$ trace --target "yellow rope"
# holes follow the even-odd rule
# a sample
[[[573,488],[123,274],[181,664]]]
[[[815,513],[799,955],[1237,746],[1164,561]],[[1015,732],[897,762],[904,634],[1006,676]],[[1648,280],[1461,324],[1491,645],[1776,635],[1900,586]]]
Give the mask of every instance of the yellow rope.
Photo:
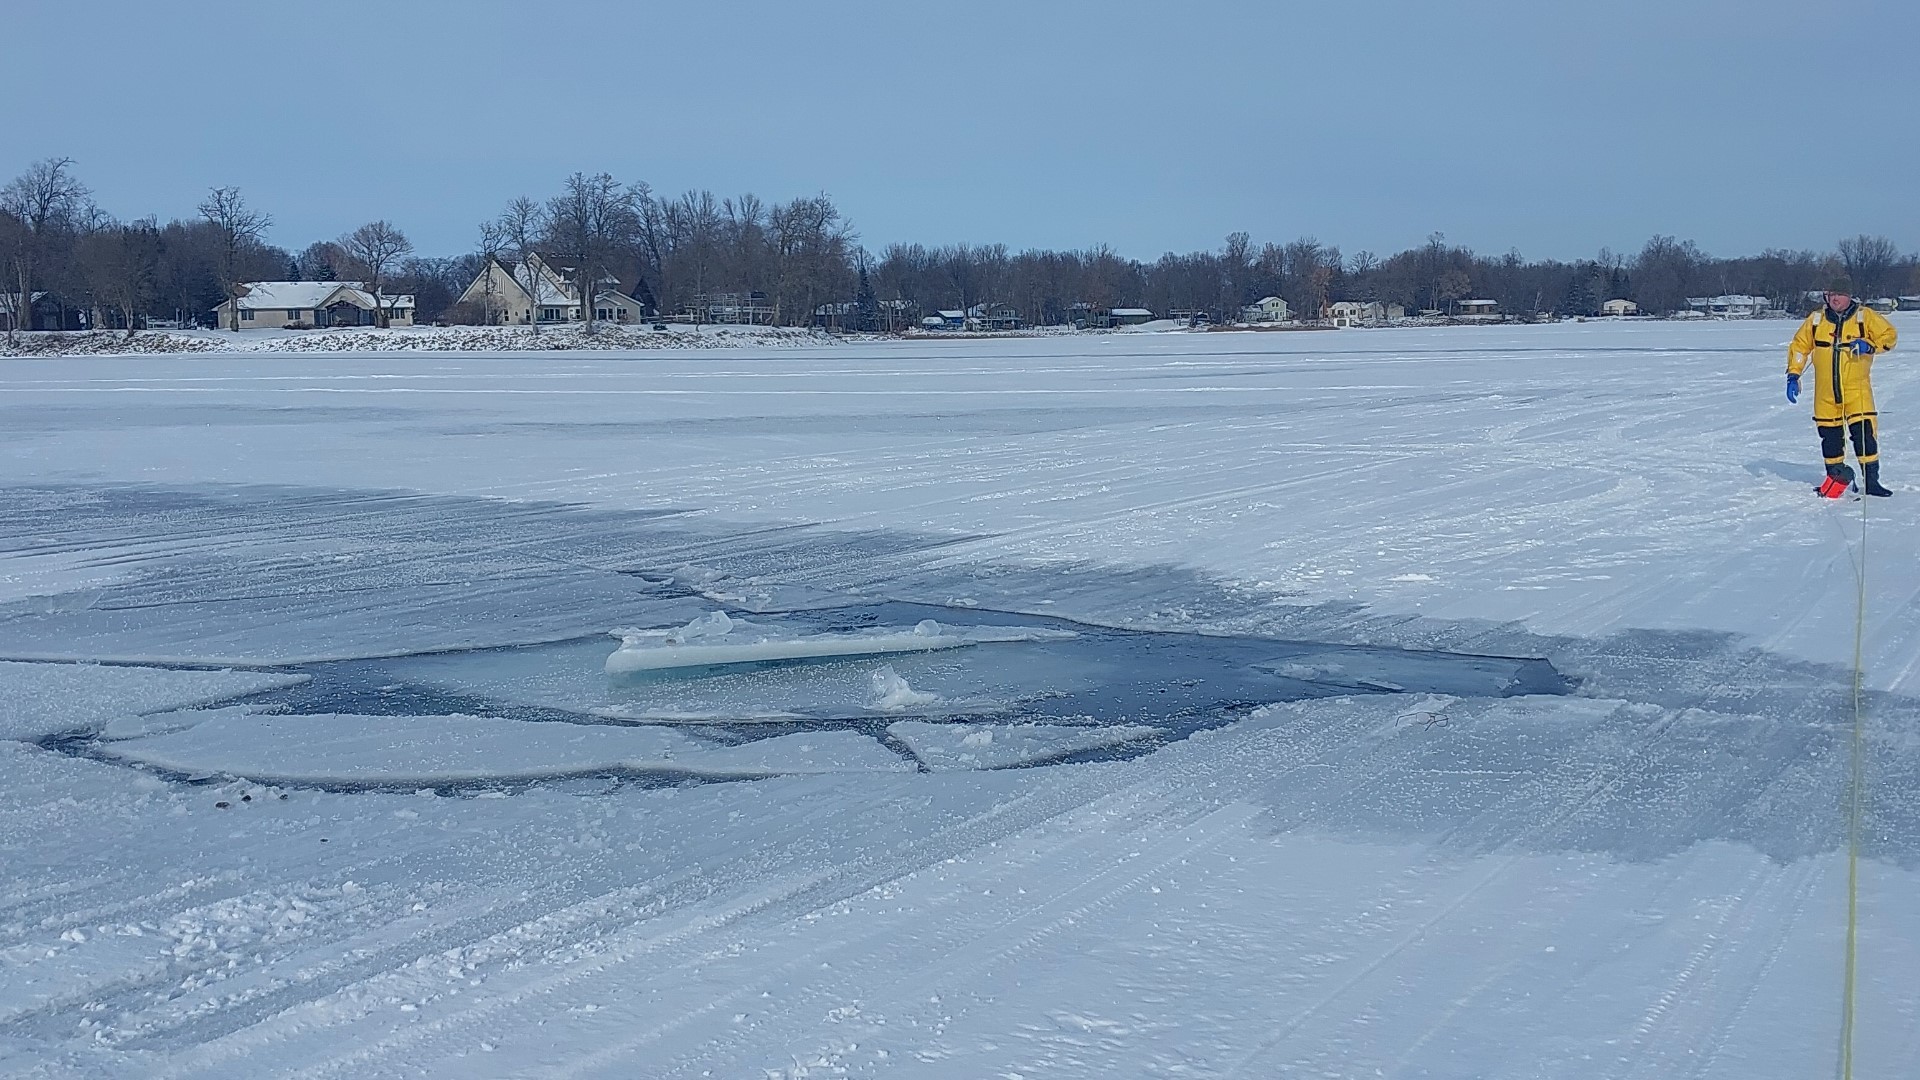
[[[1854,564],[1857,594],[1852,673],[1852,726],[1847,808],[1848,830],[1847,926],[1846,930],[1839,1075],[1841,1080],[1852,1080],[1856,1004],[1859,876],[1864,782],[1864,714],[1862,703],[1864,621],[1867,594],[1866,581],[1868,502],[1871,497],[1863,492],[1861,498],[1861,536],[1858,562]]]

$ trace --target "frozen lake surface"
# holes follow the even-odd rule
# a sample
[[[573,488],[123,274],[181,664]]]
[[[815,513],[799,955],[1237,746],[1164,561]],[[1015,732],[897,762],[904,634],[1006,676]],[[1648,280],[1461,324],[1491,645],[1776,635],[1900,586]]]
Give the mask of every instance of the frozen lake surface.
[[[1116,1076],[1801,1077],[1834,1071],[1846,895],[1844,795],[1860,505],[1812,499],[1818,457],[1805,409],[1776,400],[1790,323],[1587,323],[1298,334],[1147,334],[649,354],[185,356],[0,360],[0,1074],[31,1076],[1112,1077]],[[1920,1074],[1920,542],[1916,442],[1920,380],[1895,352],[1878,370],[1890,499],[1867,506],[1869,774],[1857,1074]],[[622,628],[651,649],[675,632],[723,664],[606,674]]]

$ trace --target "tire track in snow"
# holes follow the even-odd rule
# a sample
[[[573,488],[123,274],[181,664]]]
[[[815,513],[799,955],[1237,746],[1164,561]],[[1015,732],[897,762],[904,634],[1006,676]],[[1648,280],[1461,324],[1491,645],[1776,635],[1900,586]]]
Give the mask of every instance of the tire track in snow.
[[[1221,1075],[1228,1077],[1243,1075],[1250,1066],[1264,1058],[1310,1020],[1358,988],[1403,953],[1426,939],[1438,925],[1451,918],[1528,855],[1524,846],[1515,839],[1501,846],[1506,855],[1498,857],[1493,867],[1435,911],[1311,1005],[1293,1015]],[[1617,790],[1629,770],[1648,761],[1654,746],[1671,728],[1675,714],[1670,712],[1626,762],[1610,770],[1604,765],[1582,791],[1556,813],[1544,815],[1544,820],[1525,832],[1540,837],[1605,793]]]
[[[1691,1056],[1694,1066],[1688,1075],[1696,1079],[1708,1075],[1720,1061],[1734,1030],[1745,1017],[1772,973],[1781,955],[1792,941],[1794,931],[1804,919],[1811,897],[1827,877],[1827,863],[1819,859],[1804,859],[1789,872],[1795,879],[1790,898],[1783,911],[1773,913],[1761,908],[1757,913],[1775,920],[1775,928],[1771,941],[1731,1009],[1727,1010],[1702,1043],[1682,1042],[1677,1049]],[[1684,1039],[1688,1033],[1680,1032],[1673,1038]]]
[[[577,929],[549,945],[581,954],[554,974],[523,980],[519,986],[495,988],[503,980],[494,976],[482,999],[374,1039],[364,1039],[342,1057],[337,1039],[305,1052],[310,1059],[298,1076],[359,1076],[375,1062],[429,1040],[449,1040],[444,1056],[469,1049],[495,1030],[491,1019],[504,1010],[526,1007],[574,983],[671,945],[681,957],[696,957],[708,949],[705,935],[694,930],[675,932],[656,942],[645,930],[615,919],[587,932]],[[906,850],[876,848],[748,902],[728,901],[730,914],[713,925],[730,927],[741,919],[786,921],[1062,812],[1101,794],[1104,772],[1095,769],[1077,781],[1033,789],[948,825]],[[251,1026],[197,1045],[181,1055],[167,1076],[222,1075],[223,1061],[270,1051],[291,1070],[301,1058],[290,1043],[313,1037],[312,1033],[358,1022],[385,1008],[380,998],[416,1000],[444,987],[444,982],[423,982],[410,964],[399,964],[343,986],[321,987],[317,995]],[[753,881],[766,875],[749,855],[737,874],[706,875],[717,880]],[[653,922],[702,918],[702,901],[664,911]],[[517,943],[522,953],[540,951],[539,934],[530,934]]]
[[[1131,867],[1130,861],[1081,860],[1096,867],[1091,874],[1034,870],[1056,855],[1070,863],[1086,852],[1090,829],[1068,828],[1056,836],[1040,838],[1040,846],[1013,867],[998,859],[1009,840],[983,845],[997,856],[989,877],[956,872],[949,884],[925,899],[927,911],[953,913],[933,919],[914,917],[904,927],[889,924],[847,939],[828,936],[813,948],[770,969],[758,969],[739,989],[651,1026],[647,1031],[563,1061],[567,1076],[631,1076],[634,1055],[697,1019],[705,1018],[774,984],[796,1005],[751,1023],[726,1025],[694,1046],[672,1051],[670,1067],[657,1057],[646,1057],[661,1078],[734,1068],[757,1071],[743,1059],[779,1046],[807,1043],[822,1030],[821,1004],[831,1001],[926,1001],[920,988],[996,966],[1073,921],[1074,914],[1095,910],[1142,883],[1151,870],[1111,885],[1113,876]],[[1096,839],[1093,851],[1141,846],[1141,833],[1189,835],[1198,820],[1190,809],[1169,805],[1142,790],[1129,790],[1092,803],[1072,813],[1075,818],[1097,817],[1110,827],[1115,815],[1108,803],[1121,796],[1148,809],[1146,816],[1115,835]],[[864,980],[865,972],[898,960],[905,953],[938,958],[933,971],[917,963],[910,974],[875,987]],[[1019,928],[1069,901],[1078,905],[1035,929]],[[978,901],[983,885],[998,899],[988,904]],[[1180,842],[1180,851],[1192,850],[1191,842]]]
[[[944,1024],[965,1016],[968,1010],[948,1000],[978,995],[977,987],[990,974],[1017,962],[1022,955],[1063,934],[1097,922],[1099,914],[1166,873],[1173,866],[1239,836],[1262,811],[1248,804],[1230,804],[1198,818],[1160,827],[1165,837],[1142,836],[1138,829],[1104,846],[1111,851],[1140,846],[1143,850],[1105,864],[1107,868],[1063,888],[1045,874],[1023,878],[1023,901],[1013,916],[984,929],[970,928],[963,943],[944,952],[943,961],[930,969],[916,968],[910,975],[861,995],[880,1002],[915,1003],[913,1010],[889,1009],[888,1023],[931,1027],[934,1012]],[[791,1061],[834,1056],[836,1048],[818,1043],[818,1021],[799,1025],[810,1033],[786,1043]],[[617,1058],[608,1058],[586,1076],[622,1077]],[[712,1060],[704,1056],[667,1075],[693,1076],[695,1068],[704,1072]],[[928,988],[949,988],[938,996],[939,1009],[931,1009]],[[831,1000],[845,1000],[853,995],[841,994]]]
[[[1700,1020],[1692,1019],[1694,1013],[1711,1012],[1712,989],[1731,929],[1754,903],[1755,884],[1766,884],[1770,892],[1779,879],[1765,863],[1752,868],[1738,887],[1713,902],[1713,917],[1699,931],[1699,941],[1633,1029],[1616,1067],[1607,1074],[1615,1080],[1671,1076],[1676,1065],[1683,1065],[1701,1043]]]

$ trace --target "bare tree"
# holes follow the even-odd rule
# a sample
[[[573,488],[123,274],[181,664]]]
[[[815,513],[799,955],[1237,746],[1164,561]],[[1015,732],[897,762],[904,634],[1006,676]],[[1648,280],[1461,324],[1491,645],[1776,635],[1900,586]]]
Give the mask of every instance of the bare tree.
[[[548,202],[546,209],[547,240],[557,249],[577,260],[575,275],[586,335],[595,333],[595,303],[603,281],[617,277],[614,266],[639,247],[642,235],[642,205],[649,195],[642,186],[622,186],[609,174],[575,173],[566,180],[563,192]]]
[[[91,216],[90,193],[70,172],[71,158],[48,158],[32,165],[0,191],[0,213],[12,219],[6,251],[10,282],[17,290],[6,293],[9,318],[8,340],[12,342],[14,329],[24,323],[31,329],[33,289],[63,238],[71,242],[82,222]]]
[[[1858,293],[1865,298],[1878,298],[1890,291],[1892,272],[1900,257],[1898,249],[1894,242],[1883,236],[1863,235],[1838,241],[1837,252]]]
[[[376,324],[383,329],[389,325],[390,319],[384,287],[390,277],[389,273],[401,259],[413,252],[413,246],[401,230],[386,220],[378,220],[364,225],[341,237],[337,243],[346,256],[364,272],[375,301]]]
[[[29,235],[24,223],[4,209],[0,209],[0,266],[6,267],[10,278],[24,256],[22,250],[29,241]],[[0,313],[7,317],[7,340],[12,343],[15,329],[21,322],[22,309],[30,310],[30,301],[24,303],[18,300],[19,294],[13,291],[15,284],[0,284]]]
[[[498,222],[483,222],[479,228],[478,246],[476,252],[480,262],[480,278],[483,282],[482,293],[483,325],[493,325],[495,320],[496,296],[495,269],[499,263],[501,253],[507,242],[504,229]]]
[[[249,249],[259,245],[266,230],[273,223],[270,215],[247,206],[238,187],[212,188],[210,194],[197,208],[202,217],[216,228],[219,242],[215,263],[228,305],[229,330],[239,331],[240,267]]]
[[[1708,260],[1691,241],[1680,241],[1671,236],[1659,235],[1650,239],[1631,265],[1634,298],[1642,310],[1657,313],[1687,310],[1688,297]]]
[[[78,253],[83,275],[97,301],[110,304],[120,312],[128,340],[133,338],[139,326],[140,317],[158,293],[162,248],[161,232],[153,218],[127,223],[108,223],[92,230],[80,241]]]
[[[534,269],[539,242],[546,229],[545,214],[541,207],[530,198],[522,196],[511,201],[495,224],[499,241],[512,252],[519,265],[516,277],[528,292],[530,305],[528,321],[533,332],[537,335],[543,296],[542,284]]]
[[[668,256],[662,266],[663,288],[677,288],[691,305],[696,323],[704,323],[712,311],[705,300],[717,276],[729,281],[734,290],[750,291],[754,282],[755,246],[764,227],[764,211],[757,200],[748,195],[739,201],[726,200],[725,209],[709,190],[689,190],[676,201],[662,201],[657,215],[664,226]],[[642,212],[642,245],[650,245],[648,215]]]

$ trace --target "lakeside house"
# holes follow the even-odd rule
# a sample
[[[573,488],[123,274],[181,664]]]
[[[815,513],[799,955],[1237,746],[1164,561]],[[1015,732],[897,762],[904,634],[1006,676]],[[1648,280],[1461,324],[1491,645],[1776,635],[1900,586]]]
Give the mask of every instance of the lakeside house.
[[[1741,294],[1731,294],[1708,297],[1688,297],[1687,302],[1689,309],[1714,317],[1723,318],[1755,318],[1770,308],[1771,304],[1766,298]]]
[[[1242,308],[1242,320],[1250,324],[1271,324],[1288,322],[1292,317],[1289,306],[1285,300],[1277,296],[1267,296]]]
[[[1327,316],[1335,326],[1343,327],[1354,326],[1376,326],[1405,317],[1405,308],[1399,304],[1377,301],[1340,301],[1329,305]]]
[[[378,298],[360,282],[266,281],[243,283],[238,288],[240,295],[213,308],[215,325],[223,328],[235,325],[234,314],[237,308],[237,325],[241,328],[270,329],[378,326],[380,308],[385,310],[389,327],[414,326],[415,301],[412,295],[381,294]]]
[[[519,325],[584,321],[583,292],[577,260],[550,253],[531,252],[520,265],[510,267],[498,258],[491,258],[455,303],[481,313],[481,320],[492,325]],[[629,283],[607,274],[594,283],[591,296],[595,320],[618,323],[636,323],[648,320],[651,306],[640,297],[649,292],[638,278]]]
[[[1018,310],[1005,303],[975,304],[967,310],[967,324],[971,329],[994,331],[1006,331],[1022,329],[1025,325]]]

